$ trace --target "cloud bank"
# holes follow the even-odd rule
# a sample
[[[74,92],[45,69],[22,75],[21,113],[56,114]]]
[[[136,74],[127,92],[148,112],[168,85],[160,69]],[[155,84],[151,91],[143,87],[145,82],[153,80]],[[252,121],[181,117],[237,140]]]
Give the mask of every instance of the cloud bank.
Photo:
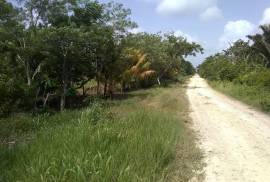
[[[247,40],[247,38],[246,36],[251,34],[255,32],[257,28],[257,26],[246,20],[239,20],[235,21],[228,21],[224,28],[224,32],[222,36],[221,36],[219,40],[220,48],[226,48],[230,45],[229,44],[234,42],[238,40],[239,39]]]
[[[249,35],[254,34],[259,32],[260,30],[258,29],[259,25],[270,24],[270,8],[266,8],[263,13],[262,18],[258,23],[259,24],[254,24],[246,20],[242,20],[230,21],[225,24],[224,29],[223,35],[219,38],[219,46],[222,50],[223,49],[228,47],[230,43],[234,43],[236,41],[240,39],[244,40],[248,40],[246,36]]]
[[[260,22],[261,25],[270,23],[270,8],[266,8],[268,9],[264,9],[266,10],[264,11],[263,16]]]
[[[223,17],[223,13],[222,13],[221,9],[218,8],[217,4],[217,0],[204,0],[203,2],[200,0],[159,0],[154,1],[154,0],[151,2],[156,2],[157,6],[156,10],[160,15],[165,16],[186,16],[193,15],[198,16],[204,21],[211,21],[219,19]]]
[[[174,32],[174,35],[178,37],[181,37],[179,36],[186,38],[187,41],[190,42],[194,42],[199,43],[200,42],[198,38],[195,36],[193,36],[189,34],[182,32],[184,31],[178,30]]]
[[[200,16],[200,19],[204,21],[211,21],[218,20],[223,18],[223,14],[221,10],[222,9],[220,9],[216,6],[212,6],[214,7],[210,7],[203,12]]]

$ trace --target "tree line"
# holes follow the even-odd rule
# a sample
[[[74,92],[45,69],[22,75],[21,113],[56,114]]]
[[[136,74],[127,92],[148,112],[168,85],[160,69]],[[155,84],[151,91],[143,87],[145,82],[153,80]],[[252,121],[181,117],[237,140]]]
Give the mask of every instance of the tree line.
[[[222,52],[212,56],[208,57],[199,67],[199,72],[201,76],[209,80],[218,81],[228,81],[237,83],[244,84],[251,86],[261,86],[270,87],[270,25],[264,25],[260,27],[262,33],[258,33],[255,35],[248,35],[249,40],[247,41],[239,40],[234,43],[227,49]]]
[[[203,49],[199,44],[189,42],[183,37],[176,37],[173,32],[169,33],[158,33],[154,34],[144,33],[132,34],[130,30],[138,26],[131,18],[131,10],[118,3],[111,2],[104,4],[97,1],[69,0],[19,0],[15,5],[4,0],[0,0],[0,111],[0,115],[5,115],[14,111],[29,110],[35,110],[48,107],[50,102],[60,110],[65,110],[67,97],[80,94],[85,95],[85,86],[93,79],[96,83],[96,95],[112,96],[114,92],[119,91],[124,92],[131,89],[160,84],[169,79],[176,79],[180,74],[185,75],[194,73],[194,67],[184,59],[188,56],[194,56],[198,53],[202,53]],[[82,93],[78,93],[78,89],[83,89]]]

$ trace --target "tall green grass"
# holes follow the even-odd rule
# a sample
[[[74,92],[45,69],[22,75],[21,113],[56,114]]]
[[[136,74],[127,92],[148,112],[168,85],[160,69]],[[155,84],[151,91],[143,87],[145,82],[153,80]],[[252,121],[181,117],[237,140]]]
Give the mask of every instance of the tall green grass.
[[[80,111],[68,111],[50,116],[46,115],[32,117],[23,115],[18,118],[3,119],[6,123],[10,121],[10,125],[5,126],[12,133],[11,137],[7,132],[2,137],[8,136],[9,140],[13,137],[19,139],[16,145],[8,147],[4,144],[0,145],[0,181],[8,182],[19,181],[25,182],[40,181],[48,182],[69,181],[83,182],[88,181],[115,181],[119,182],[138,181],[166,181],[170,180],[187,181],[195,175],[201,164],[201,154],[194,141],[193,135],[186,125],[187,102],[184,96],[184,90],[178,86],[168,88],[156,88],[132,93],[128,99],[120,101],[113,101],[103,105],[97,103],[90,107]],[[18,128],[13,130],[11,126],[15,126]]]
[[[231,82],[221,82],[209,81],[210,85],[214,88],[228,95],[238,99],[261,110],[266,112],[270,112],[270,89],[266,87],[260,86],[248,86],[244,84],[240,84]]]
[[[140,110],[132,114],[127,118],[120,120],[115,120],[107,121],[102,115],[92,116],[97,114],[91,108],[81,112],[81,114],[79,118],[67,125],[59,127],[45,128],[37,133],[37,139],[28,144],[20,144],[10,151],[10,149],[1,149],[1,163],[6,166],[1,166],[1,181],[155,181],[161,178],[163,168],[167,166],[174,157],[174,150],[181,128],[178,122],[173,118],[157,112],[148,112]]]

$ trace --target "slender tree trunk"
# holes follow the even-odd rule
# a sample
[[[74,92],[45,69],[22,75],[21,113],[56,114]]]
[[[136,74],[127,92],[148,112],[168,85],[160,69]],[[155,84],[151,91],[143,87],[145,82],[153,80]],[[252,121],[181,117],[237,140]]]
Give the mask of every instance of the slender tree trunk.
[[[32,79],[31,81],[30,67],[29,62],[25,60],[19,55],[17,56],[20,61],[24,64],[25,71],[27,79],[27,84],[30,88],[31,84]],[[24,49],[26,49],[26,44],[24,38],[23,38],[21,42],[20,40],[21,47]]]
[[[97,87],[96,93],[98,97],[100,94],[100,73],[98,67],[98,59],[96,59],[96,73]]]
[[[47,104],[47,102],[50,96],[50,93],[47,93],[46,97],[43,103],[43,108],[45,108]]]
[[[96,93],[98,97],[100,94],[100,81],[98,76],[97,78],[97,88]]]
[[[157,81],[160,86],[161,84],[160,79],[161,78],[157,77]]]
[[[111,79],[109,82],[108,90],[110,98],[112,98],[113,94],[113,82]]]
[[[36,112],[37,108],[37,101],[40,91],[40,87],[39,87],[36,93],[35,100],[34,109]]]
[[[60,111],[63,111],[65,109],[66,101],[67,84],[67,77],[66,62],[66,56],[64,56],[64,58],[62,68],[62,90],[60,104]]]
[[[63,111],[65,109],[66,101],[66,96],[67,84],[65,83],[63,83],[62,91],[60,103],[60,111]]]
[[[122,82],[121,87],[121,94],[124,94],[125,90],[125,86],[126,88],[125,83],[126,82]]]
[[[27,80],[27,84],[30,88],[31,84],[31,83],[32,79],[31,81],[30,71],[30,67],[28,62],[26,62],[26,72]]]
[[[107,94],[107,80],[105,80],[104,87],[104,96],[108,95]]]

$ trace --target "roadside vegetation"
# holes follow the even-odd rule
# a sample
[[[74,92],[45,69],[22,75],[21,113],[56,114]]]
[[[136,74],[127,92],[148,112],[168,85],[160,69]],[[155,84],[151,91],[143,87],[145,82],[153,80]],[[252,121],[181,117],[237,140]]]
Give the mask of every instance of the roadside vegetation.
[[[188,126],[190,122],[187,115],[188,105],[182,84],[178,83],[164,88],[157,87],[150,89],[132,92],[122,100],[114,100],[101,103],[100,101],[87,108],[71,112],[67,111],[53,115],[41,115],[33,117],[25,116],[17,119],[25,120],[25,131],[15,131],[12,136],[16,136],[18,144],[12,143],[1,145],[0,156],[0,181],[122,181],[187,181],[198,174],[202,167],[200,150],[196,146],[193,134]]]
[[[202,53],[203,49],[199,44],[187,41],[184,37],[176,37],[173,32],[152,34],[146,33],[134,34],[130,31],[138,26],[130,19],[131,11],[122,5],[114,2],[103,4],[96,1],[65,0],[61,1],[55,0],[20,0],[14,5],[5,0],[0,2],[0,149],[0,181],[160,181],[173,180],[186,181],[196,176],[201,167],[201,155],[199,150],[196,146],[192,131],[188,128],[189,120],[187,116],[188,104],[185,97],[183,85],[187,77],[195,73],[194,67],[186,60],[186,56],[194,56],[198,53]]]
[[[250,41],[246,42],[242,40],[238,40],[230,47],[222,52],[207,58],[204,63],[199,66],[199,74],[208,80],[211,86],[231,96],[241,100],[260,109],[261,111],[270,112],[270,39],[270,25],[260,26],[263,33],[249,36]]]

